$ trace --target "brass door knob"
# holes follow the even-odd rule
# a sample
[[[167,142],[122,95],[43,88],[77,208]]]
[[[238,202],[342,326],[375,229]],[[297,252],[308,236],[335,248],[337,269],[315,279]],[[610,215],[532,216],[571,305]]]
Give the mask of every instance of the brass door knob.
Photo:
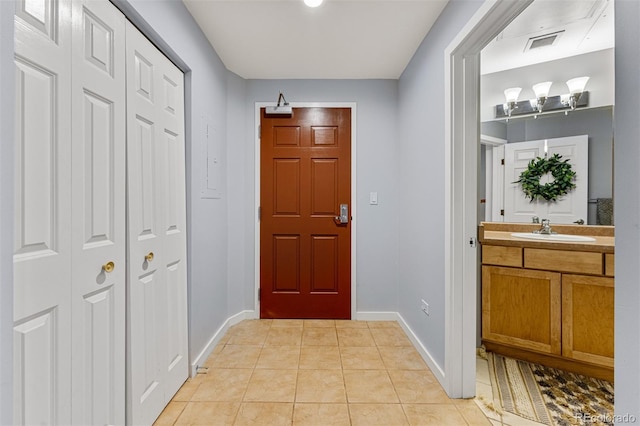
[[[112,261],[111,261],[107,263],[103,265],[102,264],[102,268],[106,273],[110,273],[114,270],[115,266],[114,262]]]
[[[149,252],[145,257],[145,258],[147,262],[151,262],[154,258],[154,254],[153,252]]]

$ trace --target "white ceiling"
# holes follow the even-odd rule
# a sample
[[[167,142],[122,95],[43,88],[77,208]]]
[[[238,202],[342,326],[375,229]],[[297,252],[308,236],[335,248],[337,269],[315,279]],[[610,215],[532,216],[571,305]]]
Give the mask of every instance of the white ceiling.
[[[326,0],[319,8],[306,7],[302,0],[182,0],[228,69],[246,79],[396,79],[400,77],[414,53],[449,0]]]
[[[578,55],[614,47],[614,17],[612,0],[535,0],[529,7],[509,24],[482,52],[482,75]],[[559,31],[563,32],[553,45],[525,51],[528,40],[532,38]]]
[[[228,69],[246,79],[398,79],[418,47],[449,0],[326,0],[319,8],[310,8],[304,5],[302,0],[182,0]],[[614,17],[612,0],[536,0],[482,51],[482,75],[535,64],[614,47]],[[563,32],[554,45],[525,52],[528,39],[557,31]]]

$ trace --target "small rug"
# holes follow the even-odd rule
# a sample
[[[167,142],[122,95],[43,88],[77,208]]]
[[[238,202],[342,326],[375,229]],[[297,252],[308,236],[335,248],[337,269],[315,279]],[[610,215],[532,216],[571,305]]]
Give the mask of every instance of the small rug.
[[[614,388],[610,382],[572,373],[506,357],[488,352],[489,369],[495,401],[506,411],[531,420],[551,426],[588,425],[613,425],[614,405]]]

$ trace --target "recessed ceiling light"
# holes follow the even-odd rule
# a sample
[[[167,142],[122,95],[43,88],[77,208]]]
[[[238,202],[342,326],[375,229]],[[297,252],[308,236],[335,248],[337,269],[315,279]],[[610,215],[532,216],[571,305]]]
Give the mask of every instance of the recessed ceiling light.
[[[304,3],[309,7],[316,7],[320,6],[323,2],[323,0],[304,0]]]

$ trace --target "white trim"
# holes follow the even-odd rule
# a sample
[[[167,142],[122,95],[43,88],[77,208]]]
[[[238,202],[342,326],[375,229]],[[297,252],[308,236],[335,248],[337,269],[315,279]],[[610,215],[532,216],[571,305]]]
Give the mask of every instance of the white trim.
[[[357,312],[355,317],[352,317],[356,320],[361,321],[396,321],[398,318],[398,312],[376,311],[366,311],[364,312]]]
[[[356,157],[357,102],[291,102],[290,107],[300,107],[351,108],[351,214],[352,218],[351,225],[351,319],[356,318],[357,314],[356,307],[356,234],[357,219],[356,174]],[[257,317],[259,317],[260,307],[258,296],[260,285],[260,225],[258,217],[258,211],[260,203],[260,133],[259,129],[260,123],[260,107],[275,106],[276,102],[255,102],[254,123],[255,155],[254,159],[255,163],[254,226],[254,239],[255,243],[254,252],[255,287],[254,296],[254,304]]]
[[[485,221],[504,222],[504,216],[500,214],[504,207],[504,166],[502,163],[505,157],[505,145],[493,145],[495,146],[486,145],[486,176],[487,180]]]
[[[441,366],[438,364],[420,340],[406,322],[402,316],[398,312],[397,316],[397,320],[401,327],[405,332],[415,348],[426,363],[429,368],[439,382],[441,383],[445,382],[445,373]]]
[[[477,157],[479,129],[478,107],[479,103],[479,54],[482,48],[515,17],[530,4],[532,0],[525,0],[516,2],[504,0],[486,0],[445,50],[445,221],[445,362],[443,386],[451,398],[470,397],[475,394],[475,364],[477,281],[475,267],[477,259],[475,250],[468,249],[468,240],[476,236],[477,216],[476,193],[478,188],[473,185],[477,175]]]
[[[497,146],[506,144],[508,141],[505,139],[495,137],[483,134],[480,135],[480,140],[481,144],[492,146]]]
[[[216,331],[200,353],[196,356],[191,365],[190,376],[192,378],[196,376],[198,367],[204,364],[222,338],[230,327],[246,319],[255,319],[255,311],[245,310],[229,317]]]

